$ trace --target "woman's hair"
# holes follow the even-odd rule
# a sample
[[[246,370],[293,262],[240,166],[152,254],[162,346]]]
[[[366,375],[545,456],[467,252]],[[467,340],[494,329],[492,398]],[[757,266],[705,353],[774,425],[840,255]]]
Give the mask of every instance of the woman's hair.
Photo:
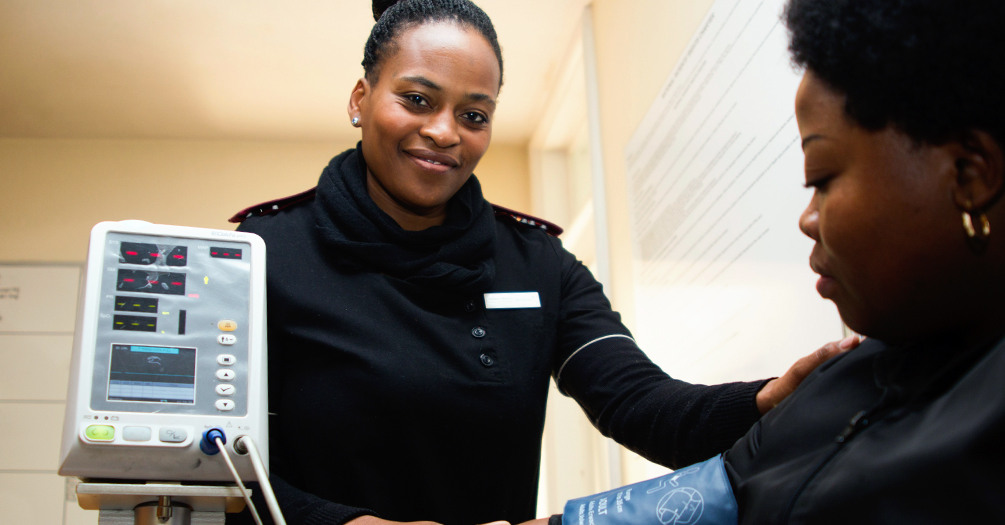
[[[365,45],[362,63],[366,78],[372,83],[377,83],[380,66],[385,59],[396,50],[396,38],[406,29],[429,22],[450,21],[475,29],[486,39],[493,49],[500,67],[500,87],[502,83],[502,75],[503,63],[501,50],[493,24],[487,15],[477,6],[469,0],[374,0],[372,6],[376,22]]]
[[[808,69],[837,91],[846,95],[846,113],[861,126],[875,131],[892,124],[918,142],[937,144],[960,137],[967,130],[980,129],[992,134],[1001,145],[1005,145],[1005,15],[1005,2],[998,0],[790,0],[783,15],[790,34],[790,50],[796,65]]]

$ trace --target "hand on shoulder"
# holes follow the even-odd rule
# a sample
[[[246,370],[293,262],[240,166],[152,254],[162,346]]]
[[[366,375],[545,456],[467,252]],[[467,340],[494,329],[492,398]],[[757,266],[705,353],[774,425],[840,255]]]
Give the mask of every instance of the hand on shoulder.
[[[842,340],[829,343],[810,354],[796,361],[785,374],[768,382],[756,395],[756,402],[758,410],[763,415],[780,403],[798,387],[805,378],[819,366],[830,359],[840,354],[856,348],[862,340],[857,336],[853,335]]]

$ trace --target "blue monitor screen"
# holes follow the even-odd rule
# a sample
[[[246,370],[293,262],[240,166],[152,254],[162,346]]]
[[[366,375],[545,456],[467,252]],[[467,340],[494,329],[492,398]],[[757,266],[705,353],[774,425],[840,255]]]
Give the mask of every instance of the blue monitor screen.
[[[196,348],[188,348],[113,344],[110,363],[108,397],[109,401],[131,401],[193,404],[195,395]]]

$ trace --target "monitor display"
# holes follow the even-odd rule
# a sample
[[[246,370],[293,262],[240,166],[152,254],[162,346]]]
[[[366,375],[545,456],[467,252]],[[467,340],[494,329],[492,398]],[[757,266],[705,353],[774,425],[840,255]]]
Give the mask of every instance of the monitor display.
[[[196,348],[167,347],[121,344],[113,344],[109,372],[108,401],[131,401],[194,404],[195,398]]]
[[[119,269],[117,279],[116,290],[124,292],[137,292],[167,295],[185,295],[186,274],[140,270],[133,270]]]

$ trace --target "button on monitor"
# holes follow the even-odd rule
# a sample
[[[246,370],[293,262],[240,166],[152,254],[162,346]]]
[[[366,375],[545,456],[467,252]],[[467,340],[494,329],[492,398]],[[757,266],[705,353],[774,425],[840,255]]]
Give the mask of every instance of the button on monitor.
[[[216,373],[217,378],[222,381],[229,381],[233,380],[236,374],[233,370],[229,369],[219,369]]]
[[[89,440],[96,441],[113,441],[115,434],[115,430],[113,426],[103,425],[89,425],[85,431],[85,435]]]
[[[225,366],[233,365],[236,361],[236,357],[234,355],[226,354],[222,354],[217,357],[218,364]]]
[[[123,429],[122,435],[123,439],[127,441],[142,442],[149,441],[151,437],[152,433],[149,427],[128,426]]]
[[[229,411],[233,410],[235,406],[235,402],[231,400],[227,399],[221,399],[216,401],[215,405],[218,410],[223,411]]]
[[[232,332],[237,329],[237,325],[236,321],[230,320],[220,320],[218,323],[218,327],[220,331]]]
[[[232,334],[220,334],[217,339],[217,340],[220,345],[229,346],[236,344],[237,338]]]
[[[187,431],[183,428],[174,428],[166,427],[160,429],[158,438],[161,442],[172,443],[177,443],[184,442],[187,438]]]

